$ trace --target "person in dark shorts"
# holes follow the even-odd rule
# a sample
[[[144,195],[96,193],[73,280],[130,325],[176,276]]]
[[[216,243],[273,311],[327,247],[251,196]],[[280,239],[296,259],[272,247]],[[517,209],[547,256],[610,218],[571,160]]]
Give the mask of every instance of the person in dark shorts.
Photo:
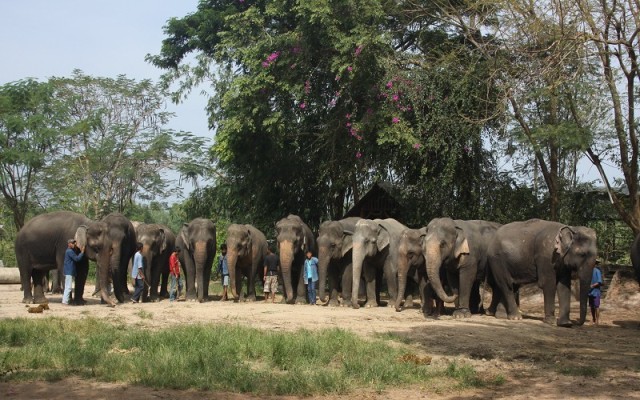
[[[591,282],[590,289],[588,295],[589,299],[589,303],[594,324],[597,325],[599,324],[600,316],[599,307],[600,309],[601,288],[603,284],[602,273],[599,267],[600,262],[596,260],[596,264],[593,269]]]
[[[271,301],[275,303],[275,298],[278,287],[278,279],[279,257],[272,252],[271,246],[269,246],[267,255],[264,262],[264,288],[265,302],[267,302],[269,298],[269,293],[271,293]]]
[[[229,273],[227,259],[227,246],[225,242],[220,246],[221,254],[218,259],[218,272],[221,277],[222,284],[223,288],[223,293],[221,299],[223,301],[228,301]]]

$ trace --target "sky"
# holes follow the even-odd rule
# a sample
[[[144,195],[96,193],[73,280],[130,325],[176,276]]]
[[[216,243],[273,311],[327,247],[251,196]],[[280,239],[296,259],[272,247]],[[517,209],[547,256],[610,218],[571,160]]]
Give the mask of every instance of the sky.
[[[157,82],[163,71],[144,61],[146,55],[159,53],[164,36],[163,27],[171,17],[181,18],[196,11],[199,0],[0,0],[0,13],[2,20],[0,27],[0,85],[26,78],[35,78],[43,82],[52,76],[62,77],[71,76],[74,69],[81,69],[85,75],[113,78],[123,75],[136,80],[149,79]],[[188,131],[196,135],[211,138],[213,133],[208,130],[205,109],[207,98],[196,90],[191,93],[186,101],[178,105],[168,104],[168,110],[177,114],[167,127],[176,130]],[[192,190],[191,186],[183,183],[183,198]]]

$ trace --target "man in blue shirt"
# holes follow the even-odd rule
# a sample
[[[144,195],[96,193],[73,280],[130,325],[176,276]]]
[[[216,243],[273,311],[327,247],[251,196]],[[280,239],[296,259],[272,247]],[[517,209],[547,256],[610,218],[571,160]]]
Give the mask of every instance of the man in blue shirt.
[[[304,265],[304,278],[305,284],[307,286],[309,305],[316,305],[316,296],[315,283],[319,280],[318,275],[317,269],[318,265],[318,259],[312,256],[312,251],[307,251],[305,260]]]
[[[600,262],[596,261],[595,267],[593,268],[592,277],[589,293],[588,292],[589,299],[589,303],[594,324],[597,325],[599,324],[599,309],[600,305],[601,289],[600,289],[603,284],[602,273],[599,267]]]
[[[132,267],[131,276],[134,280],[134,293],[131,299],[133,303],[138,303],[144,288],[144,278],[143,257],[141,252],[143,245],[142,243],[138,242],[136,246],[137,251],[134,256],[134,259]]]
[[[82,260],[84,253],[84,247],[82,248],[80,253],[77,255],[75,251],[76,247],[76,239],[68,239],[68,247],[65,252],[63,268],[63,272],[65,277],[64,290],[62,304],[69,305],[71,294],[73,279],[76,274],[76,263]]]

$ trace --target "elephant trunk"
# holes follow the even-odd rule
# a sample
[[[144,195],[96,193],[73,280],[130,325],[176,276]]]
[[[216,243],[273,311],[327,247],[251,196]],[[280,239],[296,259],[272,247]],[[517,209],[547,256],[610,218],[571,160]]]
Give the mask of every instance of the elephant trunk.
[[[326,285],[327,273],[328,269],[331,259],[329,248],[326,246],[320,246],[318,254],[318,275],[319,279],[318,284],[318,292],[319,298],[321,302],[326,302]]]
[[[111,306],[115,306],[115,303],[110,297],[107,290],[110,278],[111,267],[110,266],[110,259],[108,254],[99,254],[96,258],[98,271],[98,275],[100,287],[100,294],[102,301]]]
[[[397,274],[398,284],[398,291],[395,304],[395,308],[398,313],[402,310],[402,302],[404,298],[405,294],[406,287],[407,281],[407,275],[409,267],[409,264],[405,257],[401,257],[398,261],[398,270]]]
[[[141,254],[143,258],[144,267],[143,271],[145,279],[144,282],[144,289],[142,293],[142,297],[145,301],[150,294],[153,298],[153,278],[151,268],[152,270],[152,260],[151,249],[148,244],[144,244],[141,250]]]
[[[126,283],[126,279],[123,283],[122,279],[122,275],[120,269],[122,247],[118,244],[113,246],[112,251],[110,258],[110,270],[112,275],[111,279],[113,284],[113,291],[118,301],[122,303],[124,300],[123,294],[124,292],[124,286]],[[146,280],[146,274],[145,277]]]
[[[359,289],[362,271],[363,264],[365,256],[365,250],[362,243],[354,242],[352,252],[352,298],[351,300],[353,309],[357,309],[360,307],[358,301]]]
[[[207,259],[207,243],[204,241],[197,241],[195,244],[194,256],[196,285],[197,293],[197,298],[199,302],[204,302],[205,285],[208,285],[209,282],[204,282],[204,270]]]
[[[280,243],[280,260],[281,270],[286,297],[286,302],[290,304],[294,302],[293,288],[292,281],[292,267],[294,260],[293,242],[288,241],[284,241]]]
[[[239,296],[240,288],[236,288],[236,266],[238,258],[238,254],[235,246],[228,246],[227,258],[227,262],[229,277],[229,285],[231,288],[231,292],[234,300],[238,300]]]
[[[440,250],[437,241],[434,243],[428,244],[426,248],[426,255],[425,259],[428,278],[432,287],[440,299],[445,302],[450,303],[455,301],[457,297],[456,295],[448,296],[443,287],[440,278],[440,269],[442,265]]]

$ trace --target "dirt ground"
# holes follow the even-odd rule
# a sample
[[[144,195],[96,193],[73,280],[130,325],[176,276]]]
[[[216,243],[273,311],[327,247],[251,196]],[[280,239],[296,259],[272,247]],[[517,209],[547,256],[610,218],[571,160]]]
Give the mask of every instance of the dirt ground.
[[[355,310],[351,308],[277,304],[220,302],[216,299],[202,304],[193,302],[125,304],[112,308],[99,304],[99,300],[86,293],[87,306],[61,306],[61,295],[49,295],[50,309],[42,314],[28,314],[18,285],[0,285],[0,318],[47,318],[51,316],[76,319],[90,317],[159,329],[179,324],[210,323],[240,324],[266,330],[285,331],[303,328],[313,330],[336,327],[350,330],[360,335],[371,337],[381,333],[391,333],[402,337],[418,355],[433,356],[433,365],[446,365],[452,361],[471,364],[481,375],[490,377],[503,376],[506,382],[498,387],[454,391],[438,387],[436,383],[377,391],[373,388],[342,396],[313,397],[313,399],[479,399],[492,398],[515,399],[576,399],[580,398],[605,399],[640,398],[640,292],[635,281],[614,278],[606,298],[602,301],[600,326],[595,326],[588,322],[582,327],[559,328],[542,323],[542,294],[534,287],[522,288],[521,307],[525,317],[522,321],[508,321],[477,315],[465,320],[455,320],[450,316],[442,316],[438,319],[425,318],[417,308],[396,312],[393,308],[385,307]],[[244,394],[189,391],[161,390],[131,385],[107,383],[70,378],[60,382],[0,383],[0,399],[58,399],[81,398],[104,399],[122,398],[135,399],[225,399],[240,400],[266,398]],[[601,370],[597,378],[579,376],[586,366]],[[578,318],[578,303],[573,301],[571,315],[574,320]],[[273,399],[292,399],[296,397],[267,397]]]

